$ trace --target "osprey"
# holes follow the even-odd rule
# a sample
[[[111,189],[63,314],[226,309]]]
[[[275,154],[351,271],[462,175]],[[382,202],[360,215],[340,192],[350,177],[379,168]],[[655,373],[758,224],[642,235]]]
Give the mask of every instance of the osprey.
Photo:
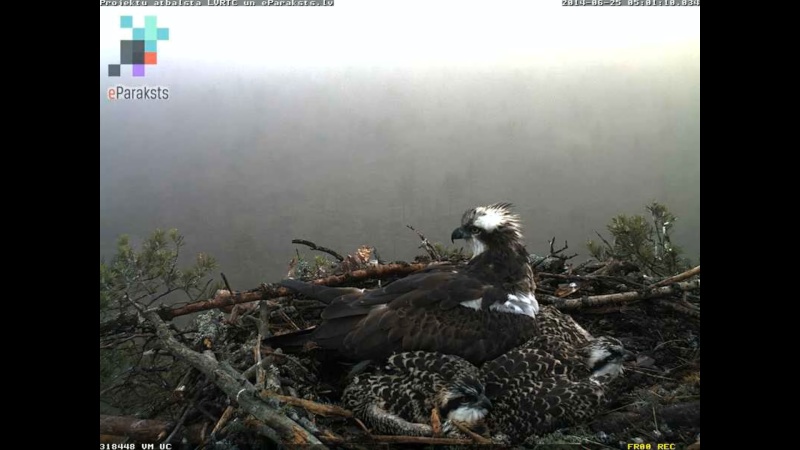
[[[594,338],[571,318],[550,307],[544,307],[539,315],[542,325],[538,336],[478,368],[463,359],[450,355],[426,352],[401,353],[391,357],[384,374],[355,378],[345,390],[345,406],[351,408],[358,417],[370,423],[380,431],[393,434],[409,434],[430,433],[430,409],[437,407],[443,420],[461,420],[473,430],[489,429],[499,443],[509,439],[513,443],[521,443],[531,435],[548,432],[560,426],[574,425],[590,420],[608,399],[608,388],[612,380],[622,372],[622,362],[629,359],[631,355],[618,340],[607,336]],[[458,405],[463,409],[443,408],[444,402],[436,400],[446,397],[440,392],[457,391],[458,380],[469,380],[468,394],[461,394]]]
[[[486,394],[494,404],[487,422],[493,431],[500,431],[516,442],[524,441],[528,436],[551,431],[557,427],[578,424],[591,419],[608,400],[610,383],[623,372],[622,363],[632,359],[632,352],[627,351],[617,339],[609,336],[593,337],[570,317],[561,313],[555,307],[547,306],[542,309],[540,316],[540,335],[521,346],[487,363],[481,368],[480,377],[485,386]]]
[[[342,400],[345,407],[352,411],[377,433],[422,436],[431,436],[433,431],[431,424],[432,409],[436,409],[441,420],[444,436],[461,437],[459,430],[451,424],[456,419],[472,429],[480,429],[484,418],[491,407],[491,403],[484,393],[484,387],[478,380],[479,370],[464,359],[454,356],[420,351],[395,354],[378,370],[371,374],[356,376],[344,391]]]
[[[396,352],[423,350],[461,356],[476,365],[490,360],[527,341],[536,334],[534,318],[540,308],[534,296],[535,285],[527,251],[523,245],[519,219],[507,202],[468,209],[462,218],[460,227],[452,232],[451,239],[465,239],[474,252],[466,267],[452,264],[435,264],[378,289],[367,291],[351,288],[332,288],[314,285],[294,280],[284,280],[279,284],[328,304],[321,314],[322,323],[314,329],[268,338],[265,344],[275,347],[301,346],[310,341],[323,348],[337,350],[343,357],[355,360],[383,359]]]

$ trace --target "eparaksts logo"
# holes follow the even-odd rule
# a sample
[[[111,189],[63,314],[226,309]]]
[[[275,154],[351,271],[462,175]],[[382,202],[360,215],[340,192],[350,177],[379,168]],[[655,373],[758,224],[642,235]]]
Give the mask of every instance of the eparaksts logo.
[[[158,61],[158,41],[169,41],[169,28],[158,28],[156,16],[144,16],[144,27],[138,28],[134,26],[133,16],[120,16],[120,29],[131,29],[131,39],[120,39],[120,64],[108,64],[108,77],[121,77],[122,66],[130,66],[132,77],[145,77],[145,66],[156,66]]]
[[[158,86],[153,87],[149,86],[141,86],[133,87],[118,85],[108,89],[107,94],[107,99],[112,100],[169,100],[169,88]]]

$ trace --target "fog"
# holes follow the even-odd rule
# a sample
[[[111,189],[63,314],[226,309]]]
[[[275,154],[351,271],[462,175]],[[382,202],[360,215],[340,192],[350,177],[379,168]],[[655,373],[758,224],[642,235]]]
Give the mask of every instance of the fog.
[[[557,46],[557,39],[531,44],[531,54],[517,39],[510,54],[499,39],[496,54],[484,44],[475,56],[463,45],[477,45],[467,30],[480,30],[476,23],[456,25],[425,19],[422,33],[437,27],[457,58],[437,60],[418,43],[419,57],[409,51],[393,57],[400,45],[366,45],[398,30],[370,23],[363,50],[351,47],[337,60],[324,59],[325,41],[320,41],[306,59],[292,50],[292,39],[275,40],[263,29],[246,41],[251,53],[241,64],[219,62],[189,51],[189,43],[181,41],[181,23],[202,29],[175,8],[144,8],[170,26],[170,41],[159,44],[159,63],[143,78],[108,78],[106,65],[118,62],[118,14],[143,14],[139,9],[101,9],[100,108],[100,257],[112,255],[117,236],[125,232],[138,241],[157,228],[178,228],[187,240],[186,254],[204,251],[215,257],[235,289],[246,289],[284,277],[295,248],[290,241],[300,237],[348,254],[363,243],[376,246],[385,260],[409,260],[420,251],[418,237],[404,226],[409,223],[435,241],[446,242],[466,208],[498,201],[512,201],[521,215],[529,251],[545,254],[550,237],[568,241],[581,260],[588,257],[584,244],[616,214],[645,214],[644,206],[654,200],[667,204],[678,218],[673,238],[695,262],[700,254],[700,78],[699,9],[657,8],[677,28],[696,25],[697,34],[651,42],[645,21],[658,21],[658,13],[625,10],[637,23],[628,40],[604,51],[601,35],[588,35],[568,49]],[[117,84],[169,87],[168,101],[108,101],[105,90]],[[227,8],[225,15],[282,15],[298,36],[320,31],[305,28],[301,10],[270,8],[251,13],[249,8]],[[560,21],[565,34],[588,32],[564,14],[600,14],[566,8],[549,8],[549,20]],[[339,1],[326,15],[342,14],[348,10]],[[470,20],[482,20],[476,11]]]

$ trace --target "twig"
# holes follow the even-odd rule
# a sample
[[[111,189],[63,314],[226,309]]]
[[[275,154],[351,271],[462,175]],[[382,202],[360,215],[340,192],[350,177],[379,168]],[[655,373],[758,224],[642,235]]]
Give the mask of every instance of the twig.
[[[419,248],[424,248],[432,260],[437,261],[441,260],[441,256],[435,248],[427,239],[422,233],[418,231],[412,226],[407,224],[406,227],[413,231],[417,234],[421,241]]]
[[[682,281],[696,275],[700,273],[700,265],[674,276],[665,279],[652,285],[651,287],[657,287],[669,285],[673,283]]]
[[[554,250],[554,244],[556,237],[555,239],[555,235],[549,242],[549,246],[550,252],[549,256],[554,257],[563,258],[557,254],[561,253],[567,249],[568,249],[568,241],[565,240],[565,243],[563,247],[557,250]]]
[[[653,405],[651,405],[652,411],[653,413],[654,429],[657,430],[659,429],[656,415],[655,406]]]
[[[478,444],[492,444],[492,441],[474,432],[458,420],[451,420],[451,424],[452,423],[461,431],[468,436]]]
[[[294,331],[299,331],[301,328],[286,314],[284,310],[280,309],[282,310],[278,310],[278,314],[289,324],[296,330]]]
[[[573,299],[566,299],[545,295],[540,296],[543,303],[548,303],[553,305],[562,310],[578,309],[586,307],[592,307],[605,305],[618,302],[628,302],[642,299],[646,299],[667,296],[683,291],[691,290],[700,288],[700,279],[688,282],[674,283],[668,286],[621,293],[585,297]]]
[[[613,254],[614,250],[613,246],[598,232],[595,230],[594,230],[597,235],[602,241],[606,246],[611,254]]]
[[[313,250],[314,250],[326,253],[336,258],[340,263],[345,258],[335,251],[325,247],[319,246],[312,242],[307,240],[299,239],[293,239],[291,242],[294,244],[299,244],[307,246]]]
[[[319,403],[309,400],[288,396],[281,395],[266,391],[262,391],[261,396],[265,398],[273,398],[281,402],[294,406],[300,407],[312,413],[325,416],[353,417],[353,413],[350,411],[334,405],[330,405]]]
[[[210,437],[215,436],[227,423],[229,421],[235,410],[232,406],[227,406],[223,413],[215,425],[211,432]]]
[[[227,278],[224,273],[221,272],[220,274],[226,287],[226,288],[232,296],[234,291],[232,290]]]

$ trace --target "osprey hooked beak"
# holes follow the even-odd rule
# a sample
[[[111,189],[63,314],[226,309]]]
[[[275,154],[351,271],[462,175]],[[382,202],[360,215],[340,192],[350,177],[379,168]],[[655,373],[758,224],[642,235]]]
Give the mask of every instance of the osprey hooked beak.
[[[459,227],[454,230],[451,235],[451,244],[452,242],[453,244],[456,239],[466,239],[472,236],[471,234],[462,227]]]

